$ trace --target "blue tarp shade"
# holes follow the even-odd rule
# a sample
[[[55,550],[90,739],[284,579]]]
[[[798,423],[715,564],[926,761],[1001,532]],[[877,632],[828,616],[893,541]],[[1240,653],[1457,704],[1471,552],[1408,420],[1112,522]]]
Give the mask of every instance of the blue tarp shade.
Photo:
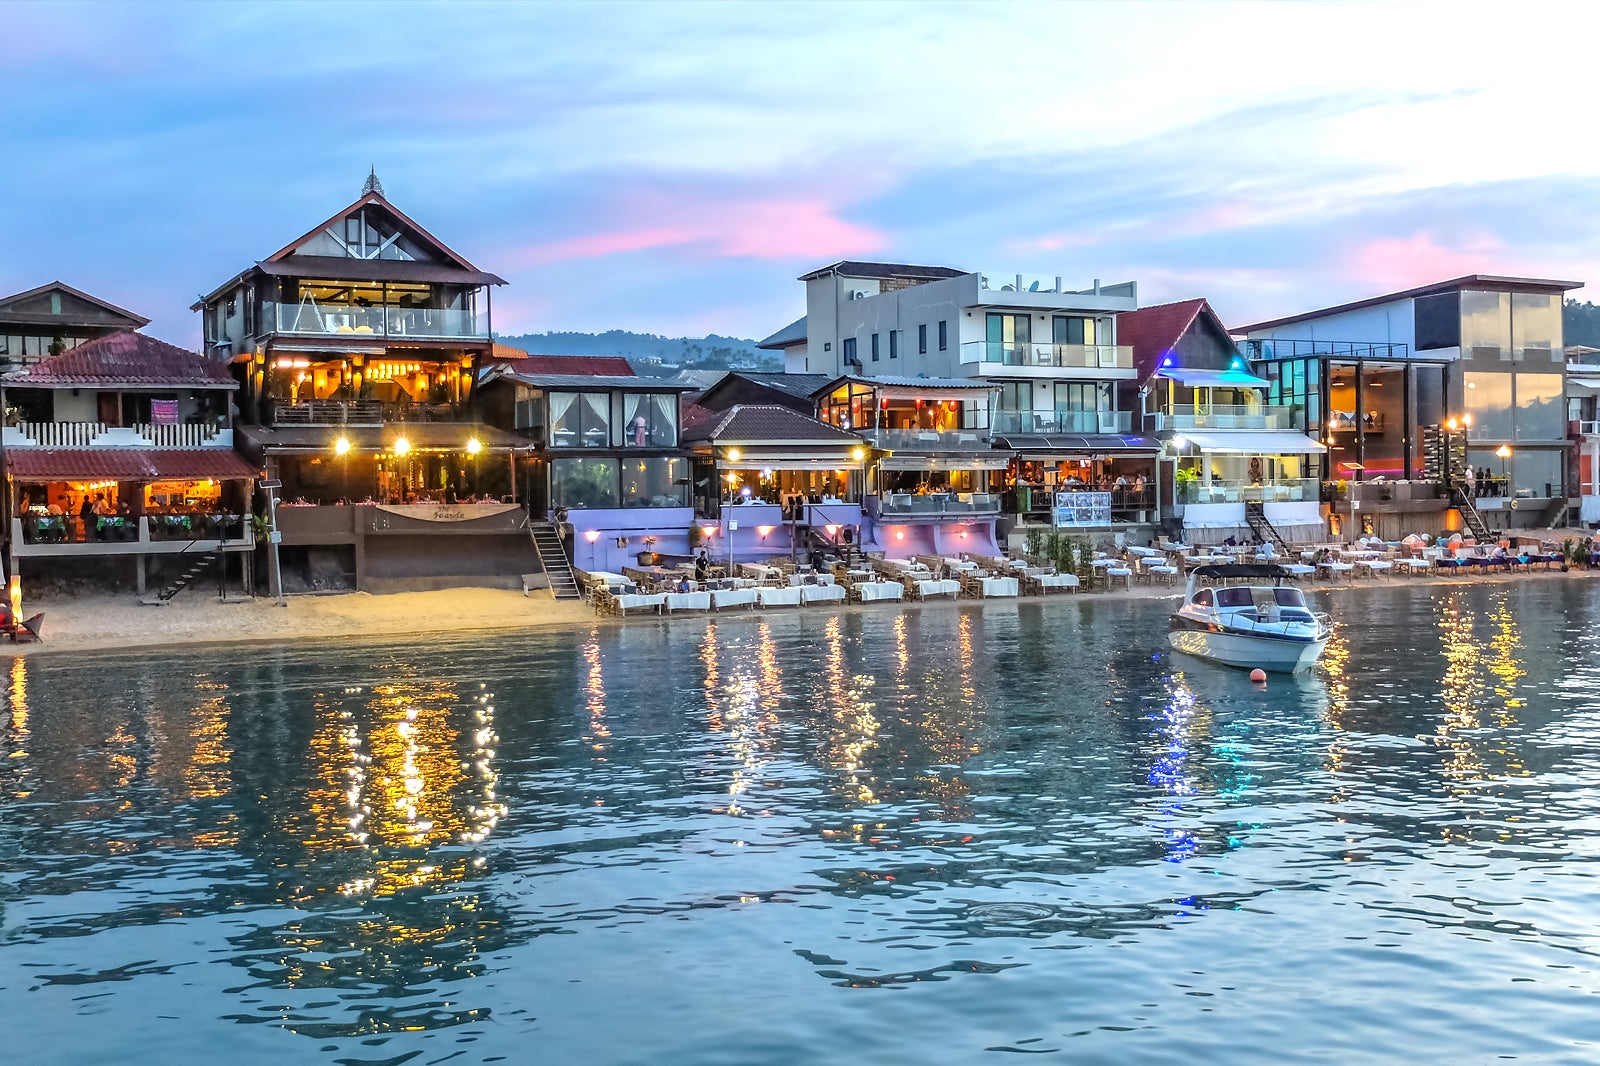
[[[1157,376],[1171,379],[1189,387],[1244,387],[1265,388],[1269,385],[1268,381],[1242,370],[1234,369],[1221,370],[1211,369],[1196,369],[1177,367],[1162,367],[1157,369]]]

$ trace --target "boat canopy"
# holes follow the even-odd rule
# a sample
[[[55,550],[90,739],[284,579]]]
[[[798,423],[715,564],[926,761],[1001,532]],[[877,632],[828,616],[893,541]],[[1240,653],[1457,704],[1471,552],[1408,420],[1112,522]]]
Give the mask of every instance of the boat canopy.
[[[1266,579],[1281,580],[1290,576],[1287,570],[1277,564],[1220,564],[1198,566],[1191,573],[1191,578],[1200,578],[1220,580],[1233,580]]]

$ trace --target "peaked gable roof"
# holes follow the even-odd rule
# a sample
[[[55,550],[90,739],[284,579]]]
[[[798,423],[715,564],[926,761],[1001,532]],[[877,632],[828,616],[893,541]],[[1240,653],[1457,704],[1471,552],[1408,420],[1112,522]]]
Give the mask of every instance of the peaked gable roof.
[[[5,316],[7,311],[15,311],[17,320],[31,320],[37,317],[70,321],[66,315],[42,315],[36,312],[18,310],[18,305],[26,304],[33,298],[55,292],[65,294],[102,310],[110,317],[118,319],[130,329],[141,328],[149,323],[148,319],[56,280],[35,288],[0,298],[0,316]]]
[[[376,205],[386,211],[447,261],[464,270],[477,271],[476,267],[402,212],[385,198],[379,191],[370,191],[284,247],[266,258],[263,262],[278,262],[295,254],[297,248],[329,227],[343,220],[356,211],[368,205]]]
[[[685,427],[683,439],[736,443],[857,445],[862,443],[861,438],[827,423],[798,413],[789,408],[775,405],[736,405],[716,417],[707,419],[696,418],[694,427]]]
[[[238,385],[229,372],[228,362],[183,349],[140,333],[128,331],[103,336],[4,376],[3,380],[13,387],[64,388],[106,388],[114,386],[236,389]]]
[[[1153,373],[1163,354],[1176,346],[1197,320],[1204,319],[1210,322],[1224,338],[1228,338],[1228,331],[1205,298],[1199,298],[1167,304],[1155,305],[1116,315],[1117,343],[1133,347],[1133,362],[1141,381]]]

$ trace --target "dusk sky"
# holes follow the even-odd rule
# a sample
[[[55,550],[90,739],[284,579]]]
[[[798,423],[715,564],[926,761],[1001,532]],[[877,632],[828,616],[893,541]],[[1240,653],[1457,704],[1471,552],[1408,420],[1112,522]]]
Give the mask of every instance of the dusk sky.
[[[200,329],[189,303],[355,199],[372,164],[392,202],[470,260],[510,281],[493,296],[496,332],[626,329],[666,334],[767,335],[804,312],[799,273],[847,257],[1063,277],[1070,287],[1136,279],[1143,304],[1206,295],[1232,326],[1469,272],[1600,279],[1600,141],[1589,126],[1594,17],[1585,6],[1433,4],[654,4],[8,4],[1,78],[0,293],[59,279],[153,318],[152,334],[194,348]]]

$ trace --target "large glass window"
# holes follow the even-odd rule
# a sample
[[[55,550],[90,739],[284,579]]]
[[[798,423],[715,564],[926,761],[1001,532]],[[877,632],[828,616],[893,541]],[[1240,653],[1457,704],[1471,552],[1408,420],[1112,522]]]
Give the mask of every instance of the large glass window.
[[[626,507],[689,507],[689,490],[687,460],[660,456],[622,460],[621,506]]]
[[[1469,436],[1474,439],[1512,439],[1512,374],[1500,372],[1465,372],[1464,376],[1464,412],[1472,418]]]
[[[602,509],[619,507],[618,460],[606,458],[561,458],[550,460],[551,501],[554,508]]]
[[[986,319],[987,361],[1006,363],[1010,365],[1020,364],[1024,359],[1018,350],[1024,348],[1031,343],[1031,319],[1029,315],[989,313]]]
[[[1552,295],[1532,294],[1512,294],[1511,342],[1517,356],[1525,360],[1560,361],[1562,354],[1562,326],[1560,298]]]
[[[1091,345],[1096,344],[1095,320],[1091,318],[1058,315],[1053,317],[1052,330],[1052,340],[1054,344]]]
[[[610,445],[610,398],[608,393],[565,393],[553,392],[549,394],[550,414],[550,446],[558,448],[587,447],[606,447]]]
[[[1563,414],[1563,379],[1560,373],[1520,373],[1515,374],[1516,414],[1515,422],[1516,440],[1562,440],[1565,433]]]
[[[1512,489],[1514,493],[1542,497],[1560,496],[1563,492],[1562,467],[1562,452],[1549,449],[1517,449],[1511,459]]]
[[[1460,294],[1462,323],[1461,338],[1462,357],[1466,359],[1509,359],[1511,343],[1511,307],[1509,294],[1492,292],[1464,291]]]
[[[677,442],[677,398],[675,394],[647,394],[633,393],[624,395],[624,445],[630,447],[674,447]]]

